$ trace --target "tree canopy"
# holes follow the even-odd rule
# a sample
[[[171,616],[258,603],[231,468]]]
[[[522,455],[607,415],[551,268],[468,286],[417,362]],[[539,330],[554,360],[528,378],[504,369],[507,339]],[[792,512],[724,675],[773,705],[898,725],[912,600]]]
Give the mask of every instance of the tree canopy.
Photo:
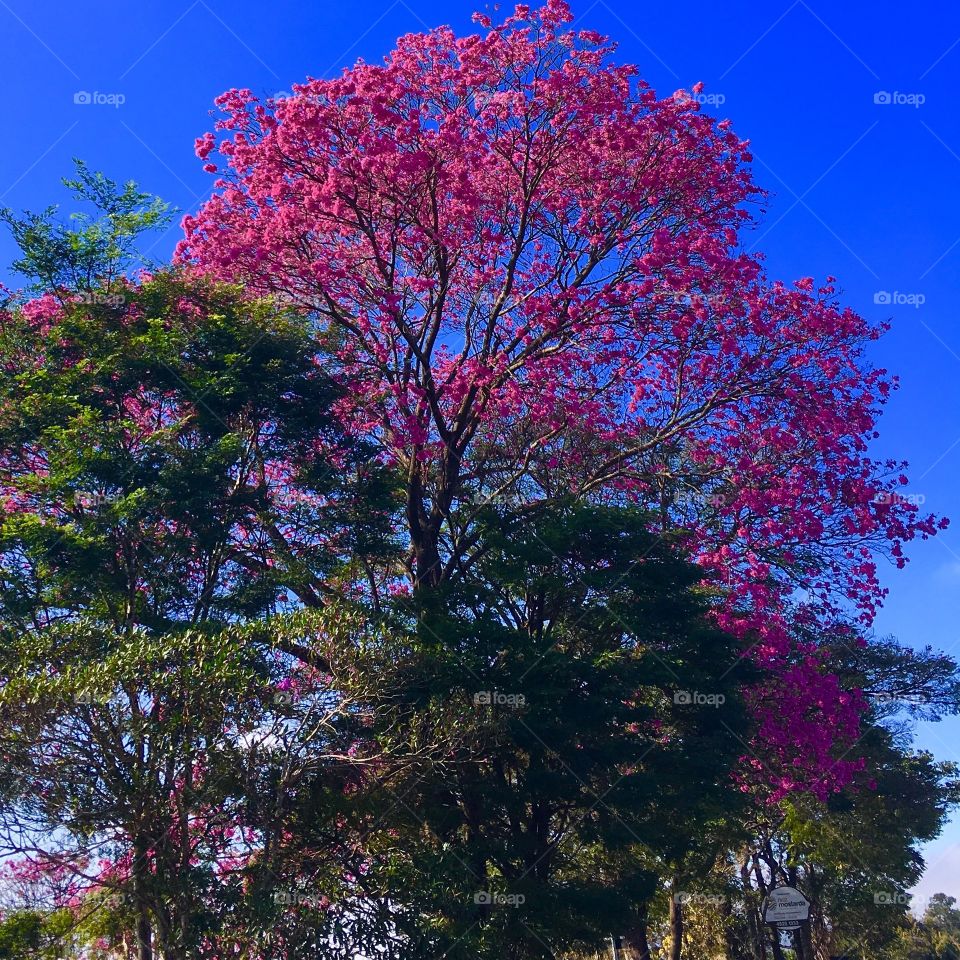
[[[873,460],[869,448],[893,380],[867,357],[881,330],[840,303],[833,279],[772,280],[741,242],[762,198],[751,179],[749,145],[685,91],[661,99],[599,34],[577,29],[564,0],[549,0],[460,37],[447,28],[402,37],[385,61],[296,85],[290,98],[261,102],[245,89],[222,95],[217,129],[196,142],[215,183],[211,197],[189,217],[173,264],[147,264],[137,242],[170,216],[164,202],[80,165],[70,185],[82,209],[67,223],[55,211],[0,214],[20,247],[25,284],[0,310],[0,956],[121,960],[374,960],[584,960],[620,943],[633,960],[820,960],[832,956],[943,960],[960,955],[956,903],[944,894],[912,917],[908,892],[923,871],[919,845],[935,836],[960,795],[956,768],[912,748],[910,723],[960,711],[960,674],[952,657],[872,635],[881,558],[903,566],[906,543],[943,527],[899,492],[908,482],[903,464]],[[812,914],[796,935],[780,935],[763,918],[764,897],[783,883],[802,889]]]

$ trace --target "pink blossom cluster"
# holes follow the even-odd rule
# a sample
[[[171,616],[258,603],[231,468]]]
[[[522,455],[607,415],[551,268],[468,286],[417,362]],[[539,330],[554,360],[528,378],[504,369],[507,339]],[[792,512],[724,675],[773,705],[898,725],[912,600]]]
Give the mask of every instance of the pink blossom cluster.
[[[749,145],[684,92],[660,99],[631,66],[615,65],[606,39],[569,26],[573,16],[562,0],[532,10],[522,5],[499,26],[477,17],[484,33],[459,38],[448,27],[403,37],[383,65],[358,64],[334,80],[309,79],[282,101],[262,103],[248,90],[231,90],[217,99],[223,117],[196,145],[207,170],[219,173],[215,193],[185,225],[178,258],[201,272],[246,283],[254,293],[278,295],[339,332],[338,373],[355,399],[343,418],[382,446],[385,459],[411,472],[442,515],[466,499],[522,481],[527,496],[548,496],[561,486],[585,497],[659,504],[668,485],[711,491],[708,509],[663,520],[690,530],[695,556],[726,591],[719,622],[740,635],[771,679],[755,698],[760,730],[752,758],[779,787],[809,786],[820,795],[847,782],[857,764],[830,761],[832,745],[856,737],[860,699],[839,689],[816,656],[797,649],[790,626],[798,598],[827,625],[846,615],[868,625],[883,595],[876,559],[885,555],[901,566],[906,541],[934,533],[939,523],[888,492],[905,482],[900,465],[869,458],[877,415],[895,382],[867,362],[863,349],[883,331],[837,301],[834,281],[772,282],[739,242],[760,193],[751,181]]]

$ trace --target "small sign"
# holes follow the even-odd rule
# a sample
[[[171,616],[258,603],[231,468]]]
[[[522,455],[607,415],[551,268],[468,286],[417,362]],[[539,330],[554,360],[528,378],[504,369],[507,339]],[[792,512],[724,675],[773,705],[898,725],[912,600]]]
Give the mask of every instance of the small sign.
[[[779,925],[786,922],[799,922],[809,920],[810,902],[795,888],[787,886],[780,886],[771,891],[766,900],[764,914],[765,922]]]

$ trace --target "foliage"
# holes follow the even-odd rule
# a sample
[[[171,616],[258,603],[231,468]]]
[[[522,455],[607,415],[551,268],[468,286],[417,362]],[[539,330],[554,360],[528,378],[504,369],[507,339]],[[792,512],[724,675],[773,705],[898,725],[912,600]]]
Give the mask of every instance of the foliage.
[[[26,212],[19,216],[8,208],[0,209],[0,222],[9,228],[22,253],[12,266],[31,280],[31,290],[43,293],[71,291],[93,299],[108,296],[113,284],[121,280],[134,266],[143,261],[135,246],[141,233],[167,225],[171,218],[167,203],[140,191],[131,180],[121,188],[101,173],[90,171],[82,161],[76,161],[76,178],[63,180],[77,200],[88,202],[99,215],[95,218],[87,213],[75,212],[70,217],[80,225],[73,229],[55,219],[56,206],[38,213]]]
[[[694,558],[727,587],[720,624],[751,643],[752,655],[771,679],[752,704],[758,720],[752,750],[774,774],[771,798],[806,789],[823,799],[855,774],[858,758],[832,749],[855,738],[863,702],[848,696],[796,640],[797,593],[805,597],[804,617],[828,630],[842,609],[869,623],[881,596],[876,555],[903,562],[903,543],[938,526],[898,490],[908,481],[897,463],[874,462],[865,452],[892,381],[869,364],[865,350],[882,331],[838,303],[832,282],[769,280],[739,240],[759,193],[749,177],[749,145],[684,91],[659,99],[632,66],[614,64],[607,39],[572,27],[573,15],[563,0],[550,0],[536,9],[523,5],[497,25],[478,14],[482,33],[459,37],[447,27],[403,37],[382,65],[359,64],[335,79],[309,79],[280,101],[263,103],[243,88],[221,95],[218,129],[197,140],[197,153],[218,176],[213,197],[186,220],[180,259],[198,271],[279,296],[309,312],[336,343],[336,376],[353,398],[343,413],[352,430],[378,444],[403,477],[414,582],[438,585],[482,549],[472,532],[482,504],[505,495],[527,505],[573,494],[593,502],[633,502],[692,532]]]
[[[484,556],[442,589],[417,592],[408,604],[415,635],[385,676],[370,730],[382,756],[400,759],[368,786],[366,802],[359,808],[370,851],[361,884],[367,895],[395,903],[394,923],[417,948],[412,956],[550,958],[563,948],[600,947],[609,930],[629,928],[658,885],[657,863],[681,855],[704,820],[736,807],[727,778],[749,730],[740,690],[751,672],[734,639],[709,625],[707,601],[695,586],[703,574],[685,560],[673,542],[650,533],[643,513],[623,508],[586,508],[571,503],[521,518],[491,510],[483,521]],[[680,681],[705,696],[688,702]]]
[[[620,934],[639,960],[787,957],[761,918],[762,899],[776,883],[800,884],[812,901],[813,919],[791,948],[793,958],[955,958],[958,910],[943,896],[916,922],[899,901],[923,868],[917,845],[935,835],[958,796],[956,769],[912,750],[905,718],[932,720],[960,709],[953,658],[868,635],[882,592],[875,561],[944,526],[903,497],[901,464],[871,460],[866,450],[893,382],[866,358],[879,329],[839,304],[832,280],[772,281],[740,242],[756,201],[748,145],[683,91],[660,100],[601,36],[575,28],[564,0],[550,0],[464,38],[445,28],[402,38],[385,63],[298,85],[290,98],[262,104],[244,89],[223,94],[219,126],[196,149],[220,180],[197,216],[186,217],[177,266],[145,271],[137,240],[168,217],[164,203],[80,165],[70,188],[92,211],[66,226],[55,213],[0,213],[23,252],[16,265],[31,285],[0,309],[0,845],[5,860],[0,955],[197,960],[582,957]]]

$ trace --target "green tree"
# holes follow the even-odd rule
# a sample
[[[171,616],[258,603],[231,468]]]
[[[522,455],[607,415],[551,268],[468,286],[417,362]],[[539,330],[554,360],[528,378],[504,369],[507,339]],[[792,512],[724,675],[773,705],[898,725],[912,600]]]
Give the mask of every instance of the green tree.
[[[359,884],[373,901],[392,904],[398,942],[416,957],[549,958],[576,948],[599,949],[610,933],[631,933],[644,924],[645,906],[657,887],[660,861],[679,858],[704,820],[738,804],[729,774],[748,726],[739,692],[751,673],[734,640],[708,624],[709,597],[696,586],[702,576],[670,538],[651,535],[644,513],[625,508],[593,508],[569,503],[525,517],[491,510],[478,533],[484,556],[446,587],[418,592],[406,605],[412,631],[408,646],[385,655],[371,734],[391,764],[388,775],[374,781],[356,809],[356,830],[366,833],[368,857]],[[310,809],[305,809],[301,835],[310,837]]]
[[[369,569],[390,553],[390,481],[365,448],[346,440],[333,412],[338,394],[316,362],[316,347],[306,322],[267,303],[249,303],[238,290],[163,274],[125,288],[122,303],[105,298],[65,299],[15,308],[7,314],[0,335],[0,474],[5,500],[0,527],[0,745],[8,775],[1,786],[7,853],[27,853],[73,871],[92,890],[103,888],[129,898],[135,907],[139,956],[145,960],[156,943],[167,958],[191,955],[223,912],[215,897],[223,860],[233,855],[224,833],[243,822],[245,739],[253,731],[290,722],[291,705],[271,699],[292,670],[324,663],[303,633],[273,630],[270,618],[306,606],[322,607],[332,594],[366,589]],[[310,730],[310,707],[304,706],[297,722]]]
[[[941,893],[933,895],[921,921],[908,917],[906,923],[899,931],[889,953],[891,960],[958,960],[960,956],[960,912],[954,906],[956,899]]]
[[[801,794],[772,807],[754,803],[743,821],[748,831],[708,875],[701,875],[697,888],[718,898],[694,900],[695,909],[688,912],[683,937],[684,954],[695,957],[716,955],[739,960],[794,956],[801,960],[837,955],[850,960],[871,960],[930,937],[909,921],[910,890],[924,870],[919,846],[939,833],[949,809],[960,800],[960,785],[955,764],[937,762],[930,754],[913,750],[904,715],[935,719],[956,710],[958,671],[954,660],[928,649],[912,650],[889,640],[860,644],[847,630],[823,639],[824,649],[847,689],[862,689],[872,701],[855,748],[865,764],[850,787],[821,803]],[[760,913],[763,896],[778,883],[798,886],[811,902],[811,924],[795,944],[796,954],[776,944]],[[657,912],[662,932],[668,927],[662,902]]]
[[[72,932],[73,916],[67,909],[45,911],[35,910],[24,910],[11,913],[0,920],[0,960],[23,960],[28,957],[37,960],[69,960],[75,956],[78,943]]]
[[[76,160],[76,178],[62,181],[73,193],[75,202],[86,204],[92,212],[76,211],[70,215],[71,224],[58,219],[56,206],[43,211],[18,214],[8,208],[0,209],[0,223],[6,224],[22,253],[12,266],[29,280],[28,291],[64,297],[78,295],[90,301],[108,302],[116,285],[129,278],[130,271],[149,264],[137,247],[142,234],[165,226],[173,217],[167,203],[142,191],[131,180],[121,187],[101,173],[90,171],[83,161]]]
[[[960,937],[960,908],[956,907],[957,898],[941,893],[937,893],[932,896],[927,904],[923,918],[924,923],[941,931]]]

